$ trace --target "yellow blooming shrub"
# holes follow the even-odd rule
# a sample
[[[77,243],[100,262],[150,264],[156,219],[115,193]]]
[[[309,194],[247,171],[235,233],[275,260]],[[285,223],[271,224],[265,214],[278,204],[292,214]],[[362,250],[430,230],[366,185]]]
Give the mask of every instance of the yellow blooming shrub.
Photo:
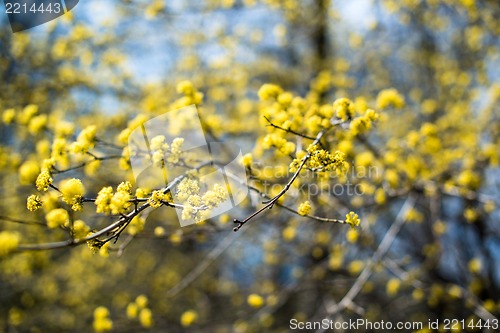
[[[182,2],[132,0],[82,4],[36,29],[13,33],[7,24],[0,32],[0,266],[0,332],[119,332],[123,331],[280,332],[291,330],[292,318],[301,323],[356,316],[375,322],[423,322],[453,318],[466,321],[462,330],[495,330],[500,313],[499,283],[495,265],[498,260],[498,173],[500,145],[498,64],[498,6],[496,1],[392,0],[353,2],[283,0],[222,0]],[[180,110],[175,120],[164,124],[162,116]],[[204,136],[199,135],[198,120],[187,116],[195,107]],[[193,139],[205,141],[211,145],[193,147]],[[213,149],[213,143],[221,144],[221,151]],[[427,326],[413,331],[436,330]]]

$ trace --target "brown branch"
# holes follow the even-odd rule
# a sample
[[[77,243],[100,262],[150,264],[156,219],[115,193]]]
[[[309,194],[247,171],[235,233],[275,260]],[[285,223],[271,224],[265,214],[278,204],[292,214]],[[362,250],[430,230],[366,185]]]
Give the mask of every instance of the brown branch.
[[[147,202],[125,215],[123,215],[120,219],[106,227],[82,239],[70,239],[63,241],[38,244],[20,244],[17,249],[18,252],[23,251],[48,250],[80,245],[94,239],[109,233],[118,228],[120,228],[131,221],[137,215],[151,206]],[[168,184],[162,191],[164,194],[168,192],[184,178],[186,177],[186,174],[182,174],[177,177]],[[210,162],[205,162],[197,167],[196,169],[200,169],[210,164]],[[106,240],[108,241],[116,237],[116,232],[113,237],[110,237]]]
[[[234,219],[233,222],[237,224],[233,231],[237,231],[246,223],[267,209],[271,209],[274,205],[289,189],[300,173],[311,156],[311,153],[308,152],[306,156],[303,157],[301,163],[296,171],[291,178],[287,183],[283,189],[275,196],[269,200],[264,202],[265,205],[261,208],[243,220]],[[313,145],[318,144],[318,143],[326,132],[328,130],[323,128],[318,134],[312,144]]]
[[[31,225],[35,225],[46,226],[46,224],[42,222],[38,221],[27,221],[19,219],[6,216],[0,216],[0,220],[21,224]]]
[[[311,137],[295,131],[289,128],[287,129],[279,126],[271,122],[270,119],[265,116],[264,117],[269,124],[266,126],[270,126],[272,127],[283,131],[288,132],[301,137],[304,138],[311,140],[315,140],[316,139],[315,137]]]

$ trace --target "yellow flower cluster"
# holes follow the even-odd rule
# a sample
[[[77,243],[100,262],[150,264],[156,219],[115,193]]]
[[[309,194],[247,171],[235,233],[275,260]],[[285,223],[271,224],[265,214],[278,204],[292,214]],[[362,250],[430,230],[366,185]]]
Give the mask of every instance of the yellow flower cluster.
[[[373,110],[368,108],[363,116],[354,118],[351,122],[350,125],[350,131],[353,136],[358,136],[356,135],[362,134],[366,132],[372,127],[372,123],[378,120],[380,115]]]
[[[19,233],[15,232],[7,231],[3,231],[1,232],[0,233],[0,257],[3,256],[7,255],[13,252],[17,249],[20,239]]]
[[[33,195],[35,194],[31,195],[27,198],[27,209],[31,211],[35,211],[42,207],[42,202],[41,198],[37,195]]]
[[[305,165],[305,167],[311,170],[316,172],[335,171],[338,175],[342,175],[346,173],[349,167],[349,163],[345,159],[345,155],[342,151],[337,151],[333,154],[323,149],[318,149],[318,146],[312,145],[308,147],[307,151],[310,156]],[[298,156],[292,162],[289,167],[290,172],[296,172],[301,164],[304,157],[302,155],[304,154],[297,154]]]
[[[253,161],[252,154],[250,153],[246,153],[248,154],[243,155],[241,162],[244,167],[249,168],[251,167]]]
[[[111,186],[102,188],[99,192],[95,201],[96,209],[96,213],[103,213],[108,214],[110,213],[114,215],[121,214],[125,213],[132,204],[130,201],[131,199],[131,191],[132,185],[128,182],[123,182],[117,187],[117,191],[113,195],[113,189]]]
[[[57,137],[52,144],[52,148],[51,157],[53,161],[58,163],[58,165],[66,166],[69,163],[68,158],[68,147],[67,142],[65,138]]]
[[[165,142],[165,136],[161,135],[159,135],[152,138],[150,144],[150,148],[152,152],[152,156],[151,157],[153,162],[155,166],[162,167],[164,162],[165,155],[169,149],[169,145]]]
[[[127,233],[131,235],[136,235],[143,231],[144,229],[145,223],[145,219],[139,216],[135,216],[131,221],[128,227],[127,228]]]
[[[32,104],[28,104],[30,105],[25,106],[21,112],[19,114],[17,118],[17,122],[22,125],[28,125],[31,119],[38,113],[39,109],[38,105]]]
[[[397,90],[393,88],[389,89],[381,90],[377,96],[376,103],[376,107],[379,109],[385,109],[392,106],[392,107],[397,108],[401,108],[405,106],[405,100],[403,95],[399,94]]]
[[[295,151],[296,145],[292,142],[288,141],[277,133],[271,133],[266,136],[263,141],[263,147],[264,149],[268,149],[272,147],[273,146],[277,148],[282,154],[287,155],[291,154]]]
[[[76,141],[70,145],[70,149],[73,153],[77,153],[84,154],[94,147],[95,143],[96,127],[95,125],[91,125],[82,130],[78,136]]]
[[[111,210],[111,214],[121,214],[125,213],[132,204],[130,201],[132,192],[131,191],[132,186],[130,182],[126,181],[118,185],[116,192],[111,199],[109,207]]]
[[[147,328],[151,328],[154,324],[152,312],[147,306],[149,301],[145,295],[139,295],[134,302],[129,303],[126,309],[126,314],[129,319],[134,319],[138,318],[140,323],[142,327]]]
[[[473,171],[469,169],[465,169],[467,170],[464,170],[458,175],[457,184],[461,186],[472,190],[476,190],[480,185],[481,184],[481,180],[479,176]]]
[[[184,142],[184,138],[176,138],[172,141],[171,145],[165,142],[165,136],[161,135],[153,137],[150,144],[151,152],[151,158],[153,163],[158,167],[163,167],[165,162],[173,164],[177,163],[180,159],[182,151],[182,146]],[[165,156],[167,157],[165,161]]]
[[[355,112],[355,106],[353,102],[347,98],[341,98],[336,100],[335,100],[333,104],[333,109],[337,118],[341,119],[345,121],[352,118],[354,116]]]
[[[97,206],[96,211],[98,213],[106,213],[106,214],[110,213],[110,209],[109,207],[111,200],[113,196],[113,188],[110,186],[101,189],[98,193],[97,197],[95,201],[95,205]]]
[[[76,239],[81,239],[85,237],[89,234],[90,230],[90,229],[83,220],[77,220],[73,222],[73,237]]]
[[[193,218],[197,221],[202,221],[209,217],[210,209],[215,207],[226,200],[228,196],[228,191],[222,186],[218,184],[215,184],[212,189],[207,191],[201,197],[199,194],[200,189],[197,181],[185,178],[177,187],[177,199],[184,204],[181,217],[184,220],[188,220]]]
[[[179,183],[179,184],[176,189],[176,196],[178,200],[182,202],[186,201],[189,197],[191,195],[195,195],[199,194],[200,189],[197,181],[193,179],[185,178]]]
[[[36,186],[39,191],[47,191],[50,185],[52,184],[53,180],[50,173],[48,169],[43,169],[36,179]]]
[[[150,20],[153,19],[160,14],[165,10],[165,4],[163,1],[159,0],[155,0],[147,4],[145,11],[146,18]]]
[[[72,178],[74,179],[65,180],[61,182],[59,188],[62,194],[62,200],[69,205],[71,205],[72,210],[77,211],[82,210],[82,199],[85,189],[80,179]]]
[[[360,223],[359,215],[351,211],[347,215],[346,213],[346,218],[345,222],[348,224],[350,224],[353,228],[358,226]]]
[[[181,107],[190,105],[195,104],[197,105],[202,103],[203,99],[203,93],[197,91],[192,82],[186,80],[178,83],[176,89],[177,87],[177,93],[185,95],[181,99],[177,101],[176,107]]]
[[[40,172],[39,164],[35,161],[31,160],[28,160],[21,165],[19,169],[19,179],[21,184],[24,185],[32,184],[36,181],[37,177]]]
[[[145,123],[148,119],[145,115],[141,114],[140,114],[128,122],[127,127],[121,131],[117,138],[117,141],[122,144],[126,144],[128,143],[128,139],[132,131],[136,128],[140,126]]]
[[[312,208],[310,202],[308,201],[304,201],[306,202],[301,203],[298,208],[298,214],[303,216],[308,215],[311,211]]]
[[[63,226],[67,226],[69,223],[69,216],[68,212],[64,209],[60,208],[57,208],[47,213],[45,217],[47,222],[47,226],[52,229]]]
[[[182,220],[188,220],[192,218],[198,212],[189,204],[188,204],[184,206],[181,216]]]
[[[113,326],[113,323],[109,317],[110,314],[108,309],[106,307],[100,306],[94,310],[94,314],[93,327],[95,332],[97,333],[106,332],[112,330]]]
[[[28,130],[32,135],[36,135],[40,133],[47,127],[47,123],[48,119],[46,114],[42,114],[32,118],[28,126]]]
[[[268,100],[272,98],[276,98],[283,92],[282,88],[274,84],[265,84],[263,85],[262,85],[258,92],[258,97],[259,95],[260,100],[264,101]]]
[[[154,208],[158,208],[162,206],[164,201],[168,201],[168,194],[164,194],[163,192],[159,190],[154,190],[151,195],[148,199],[148,201],[147,201],[150,206]]]
[[[228,196],[228,193],[226,189],[220,185],[219,184],[215,184],[212,190],[207,191],[202,197],[202,201],[204,205],[210,208],[214,208],[215,207],[224,201],[225,201]]]

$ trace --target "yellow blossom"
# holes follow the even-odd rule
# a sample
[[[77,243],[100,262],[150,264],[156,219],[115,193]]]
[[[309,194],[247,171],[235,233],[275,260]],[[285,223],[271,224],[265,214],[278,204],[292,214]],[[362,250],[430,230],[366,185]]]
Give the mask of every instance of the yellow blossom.
[[[154,235],[157,237],[161,237],[165,235],[166,233],[165,229],[163,227],[159,226],[158,226],[156,227],[155,227],[154,231]]]
[[[142,295],[137,296],[135,300],[135,302],[141,310],[147,307],[148,303],[148,299],[146,295],[140,294]]]
[[[474,258],[469,261],[468,266],[469,271],[473,273],[478,273],[481,271],[482,265],[481,260],[478,258]]]
[[[38,113],[38,106],[34,104],[29,104],[19,113],[18,118],[18,122],[23,125],[27,125],[32,118]]]
[[[144,229],[145,223],[145,219],[139,216],[135,216],[131,221],[127,229],[128,234],[133,235],[135,235],[143,231]]]
[[[159,190],[154,190],[151,195],[148,199],[148,201],[147,201],[150,206],[154,208],[158,208],[162,206],[164,201],[166,200],[166,196],[163,192]]]
[[[188,310],[181,315],[180,322],[183,327],[188,327],[190,326],[197,321],[198,317],[198,315],[196,311],[192,310]]]
[[[94,316],[93,327],[95,332],[98,333],[110,331],[113,327],[113,323],[109,317],[109,310],[106,308],[101,306],[101,307],[96,308],[94,311]]]
[[[76,239],[81,239],[86,237],[90,231],[90,229],[83,220],[77,220],[73,222],[73,237]]]
[[[392,88],[391,89],[387,89],[380,91],[377,97],[376,104],[377,108],[379,109],[383,109],[387,108],[391,106],[395,108],[401,108],[405,106],[405,100],[403,96],[399,94],[397,90]]]
[[[383,205],[386,201],[386,193],[384,189],[382,188],[380,188],[375,191],[374,200],[378,205]]]
[[[20,183],[23,185],[33,184],[36,180],[38,175],[40,172],[40,168],[37,162],[35,161],[30,160],[25,162],[20,166],[19,171],[19,175]]]
[[[345,222],[348,224],[350,224],[353,228],[358,226],[360,223],[359,215],[351,211],[347,215],[346,213],[346,218]]]
[[[29,123],[28,128],[29,132],[33,135],[35,135],[41,133],[46,127],[47,121],[48,121],[46,113],[42,115],[39,115],[32,118]]]
[[[72,178],[74,179],[65,180],[61,182],[59,188],[62,194],[62,200],[66,203],[71,206],[74,211],[78,211],[82,209],[82,198],[85,191],[84,187],[80,179]]]
[[[92,148],[93,148],[95,143],[96,127],[95,125],[91,125],[82,130],[78,136],[77,141],[71,144],[70,148],[73,153],[79,153],[84,154],[88,152]]]
[[[468,223],[472,223],[476,221],[478,217],[478,214],[475,209],[471,208],[466,208],[463,214]]]
[[[96,200],[95,199],[96,211],[98,213],[104,213],[108,214],[111,210],[110,206],[111,200],[113,196],[113,189],[110,185],[109,187],[105,187],[101,189],[98,193]]]
[[[45,217],[47,222],[47,226],[52,229],[62,226],[68,225],[69,223],[69,215],[67,211],[61,208],[57,208],[49,212]]]
[[[13,109],[11,108],[4,111],[2,115],[2,120],[6,125],[10,124],[14,121],[16,113],[15,109]]]
[[[260,295],[256,294],[250,294],[247,298],[247,302],[251,307],[258,308],[262,307],[264,304],[264,300]]]
[[[246,167],[246,168],[250,168],[252,164],[252,154],[250,153],[246,153],[242,158],[242,165]]]
[[[139,311],[139,309],[136,303],[135,302],[133,303],[129,303],[127,306],[126,310],[126,314],[129,319],[133,319],[137,318]]]
[[[386,287],[386,291],[389,296],[393,296],[396,295],[399,290],[400,286],[401,283],[399,279],[395,278],[391,278],[387,283]]]
[[[36,180],[36,186],[39,191],[47,191],[49,186],[51,185],[53,180],[50,173],[47,169],[44,169],[38,176]]]
[[[334,112],[335,110],[336,117],[345,121],[353,117],[355,112],[354,105],[352,101],[347,98],[341,98],[334,101],[333,106]]]
[[[31,211],[35,211],[42,207],[42,202],[41,198],[37,195],[30,195],[27,199],[27,209]]]
[[[259,98],[263,101],[267,100],[271,98],[276,98],[283,92],[282,88],[276,85],[272,84],[265,84],[259,89],[258,94]]]
[[[356,243],[358,239],[359,235],[359,233],[357,230],[353,229],[349,229],[346,233],[346,238],[349,243]]]
[[[213,190],[210,190],[205,193],[202,198],[203,204],[211,208],[215,207],[221,203],[227,198],[228,194],[227,190],[221,186],[217,184],[215,184]]]
[[[186,80],[178,83],[176,89],[179,94],[189,95],[189,96],[194,94],[195,90],[193,83],[190,81]]]
[[[296,227],[294,226],[289,226],[285,228],[284,228],[282,232],[282,236],[285,241],[291,241],[295,238],[296,234]]]
[[[109,206],[110,211],[111,209],[111,214],[115,215],[120,214],[124,214],[132,204],[130,201],[131,197],[131,196],[128,192],[122,191],[117,191],[113,196],[110,201]]]
[[[142,327],[147,328],[148,328],[152,327],[153,323],[153,318],[151,310],[147,308],[143,308],[145,309],[141,309],[139,313],[139,321]]]
[[[17,232],[7,231],[1,231],[0,234],[0,257],[3,256],[7,255],[13,252],[17,249],[20,240],[20,236]]]
[[[310,202],[308,201],[304,201],[306,202],[301,203],[298,208],[298,214],[303,216],[308,215],[311,211],[312,208]]]

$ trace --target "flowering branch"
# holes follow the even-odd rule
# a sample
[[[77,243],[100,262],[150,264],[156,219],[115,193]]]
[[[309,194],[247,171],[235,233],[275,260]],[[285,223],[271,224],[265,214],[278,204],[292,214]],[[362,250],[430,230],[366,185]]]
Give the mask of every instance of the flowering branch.
[[[233,228],[233,231],[237,232],[243,225],[267,209],[272,209],[274,205],[289,189],[298,176],[305,165],[312,155],[309,151],[302,159],[302,161],[293,175],[282,190],[274,197],[262,203],[266,204],[261,208],[243,220],[234,219],[233,222],[237,224],[237,226]],[[312,144],[313,145],[318,144],[325,133],[326,133],[327,129],[322,129],[317,135],[315,139]]]

